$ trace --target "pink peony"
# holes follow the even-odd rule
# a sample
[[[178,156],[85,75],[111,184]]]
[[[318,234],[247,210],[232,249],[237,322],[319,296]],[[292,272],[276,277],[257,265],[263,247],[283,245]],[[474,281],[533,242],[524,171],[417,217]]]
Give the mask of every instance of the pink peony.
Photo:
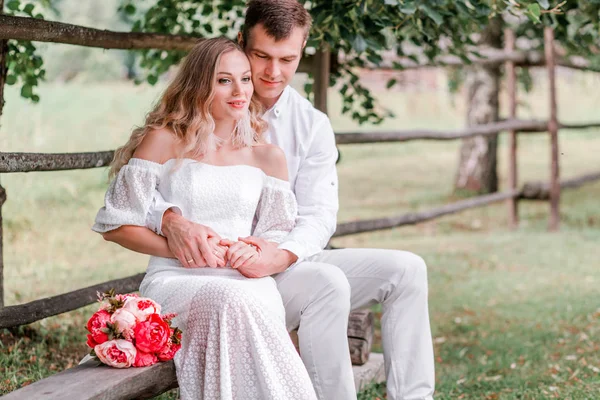
[[[120,308],[113,313],[111,317],[111,321],[114,325],[117,332],[122,333],[125,338],[131,338],[133,332],[133,328],[137,322],[136,317],[130,312],[124,308]]]
[[[150,353],[154,353],[163,349],[169,339],[171,332],[169,325],[161,319],[160,315],[156,314],[151,314],[146,321],[138,322],[134,328],[135,342],[136,348],[144,352]]]
[[[144,367],[149,366],[155,364],[158,360],[156,355],[151,353],[147,353],[137,350],[135,360],[133,364],[134,367]]]
[[[104,310],[100,310],[93,314],[91,318],[87,321],[87,329],[91,334],[94,341],[98,344],[104,343],[108,340],[108,336],[106,332],[103,332],[103,329],[107,328],[106,323],[111,321],[111,314]]]
[[[105,342],[96,346],[94,349],[96,355],[100,360],[103,363],[109,366],[117,368],[127,368],[132,366],[136,359],[136,355],[137,351],[134,345],[130,341],[120,339]]]
[[[154,314],[160,314],[161,308],[157,303],[152,300],[148,298],[134,297],[129,297],[125,302],[123,308],[124,309],[132,313],[136,317],[138,321],[145,321],[149,315]]]
[[[117,294],[114,296],[116,300],[124,302],[129,298],[139,298],[139,295],[135,293],[129,293],[127,294]]]

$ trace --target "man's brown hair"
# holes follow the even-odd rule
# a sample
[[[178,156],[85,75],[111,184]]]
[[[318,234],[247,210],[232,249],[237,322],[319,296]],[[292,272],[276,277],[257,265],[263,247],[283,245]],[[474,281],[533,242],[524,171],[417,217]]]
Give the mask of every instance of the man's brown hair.
[[[307,37],[312,21],[310,14],[297,0],[249,0],[242,32],[243,46],[247,45],[251,29],[262,23],[268,35],[272,37],[277,41],[287,39],[291,34],[294,28],[299,27],[305,29],[305,38]]]

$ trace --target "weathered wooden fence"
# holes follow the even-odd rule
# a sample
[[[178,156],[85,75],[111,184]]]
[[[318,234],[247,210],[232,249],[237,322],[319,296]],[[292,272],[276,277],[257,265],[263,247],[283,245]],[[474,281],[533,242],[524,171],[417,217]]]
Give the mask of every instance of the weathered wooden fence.
[[[600,171],[559,182],[557,133],[559,129],[600,128],[600,122],[576,124],[562,124],[557,121],[555,78],[556,64],[579,69],[590,69],[583,60],[555,58],[552,30],[547,28],[545,34],[545,54],[514,51],[514,33],[507,31],[507,46],[504,52],[490,53],[488,57],[471,59],[473,63],[506,63],[510,103],[509,120],[452,131],[409,130],[390,132],[352,133],[335,134],[338,145],[351,144],[401,142],[416,140],[455,140],[481,135],[495,135],[506,131],[511,133],[509,189],[502,192],[470,198],[430,210],[383,218],[341,223],[337,228],[335,237],[419,223],[464,210],[504,201],[510,204],[510,220],[513,227],[518,224],[517,201],[523,199],[549,200],[551,205],[550,229],[558,229],[558,201],[561,188],[571,188],[600,179]],[[3,98],[3,85],[6,74],[6,62],[3,51],[7,39],[14,39],[62,43],[111,49],[142,49],[147,48],[187,50],[201,38],[186,36],[103,31],[74,25],[35,19],[0,15],[0,102]],[[0,185],[0,329],[30,323],[91,304],[96,300],[96,292],[112,288],[122,292],[137,290],[143,274],[106,282],[71,292],[18,305],[3,307],[3,294],[2,223],[1,208],[6,199],[6,191]],[[112,159],[113,151],[84,153],[52,154],[0,152],[0,173],[67,170],[106,167]],[[543,65],[548,68],[550,87],[550,116],[548,121],[520,120],[515,118],[516,112],[515,66],[530,67]],[[549,132],[551,139],[551,178],[549,183],[541,182],[527,183],[518,189],[516,161],[517,135],[537,132]],[[304,59],[299,70],[314,73],[315,106],[327,112],[327,90],[331,65],[330,51],[321,48],[315,56]],[[462,65],[462,62],[452,57],[440,57],[438,65]],[[399,60],[407,68],[430,66],[435,64],[415,65],[412,61]]]

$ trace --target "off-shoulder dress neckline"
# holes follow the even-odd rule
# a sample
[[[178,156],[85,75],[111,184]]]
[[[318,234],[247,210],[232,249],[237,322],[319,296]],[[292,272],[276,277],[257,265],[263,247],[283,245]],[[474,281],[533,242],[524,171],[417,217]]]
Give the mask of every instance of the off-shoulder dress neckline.
[[[282,182],[289,183],[289,181],[274,177],[267,174],[260,168],[252,165],[244,164],[219,165],[206,163],[192,158],[183,157],[181,160],[209,167],[213,167],[218,169],[247,167],[251,169],[260,171],[263,175],[273,180]],[[163,164],[159,163],[145,159],[132,157],[129,161],[129,163],[134,164],[142,164],[147,163],[156,167],[160,168],[164,168],[167,164],[171,162],[175,162],[180,159],[174,158],[168,159]]]

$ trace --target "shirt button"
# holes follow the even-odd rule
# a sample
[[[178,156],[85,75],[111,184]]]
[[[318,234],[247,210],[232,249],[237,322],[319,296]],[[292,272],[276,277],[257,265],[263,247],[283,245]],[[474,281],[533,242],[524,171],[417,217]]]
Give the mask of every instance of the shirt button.
[[[279,116],[280,112],[279,108],[275,108],[274,111],[275,115],[278,116]]]

